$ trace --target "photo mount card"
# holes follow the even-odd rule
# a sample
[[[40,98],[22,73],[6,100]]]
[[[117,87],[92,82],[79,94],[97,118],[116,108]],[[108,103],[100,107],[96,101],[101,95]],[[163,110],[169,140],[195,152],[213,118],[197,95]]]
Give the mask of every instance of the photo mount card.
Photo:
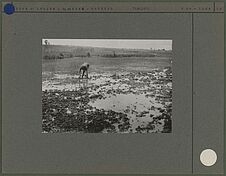
[[[16,2],[2,2],[2,108],[2,173],[7,174],[143,174],[224,174],[224,14],[224,2],[98,2]]]

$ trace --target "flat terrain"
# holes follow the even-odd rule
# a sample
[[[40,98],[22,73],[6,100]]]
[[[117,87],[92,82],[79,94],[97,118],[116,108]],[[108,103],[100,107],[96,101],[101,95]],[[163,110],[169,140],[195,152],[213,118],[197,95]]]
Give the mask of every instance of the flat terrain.
[[[104,57],[92,56],[90,57],[76,57],[60,59],[42,60],[42,111],[43,115],[42,124],[43,132],[56,132],[103,133],[168,133],[172,131],[172,71],[171,58],[162,56],[154,57]],[[78,70],[80,65],[85,62],[90,62],[89,79],[79,79]]]

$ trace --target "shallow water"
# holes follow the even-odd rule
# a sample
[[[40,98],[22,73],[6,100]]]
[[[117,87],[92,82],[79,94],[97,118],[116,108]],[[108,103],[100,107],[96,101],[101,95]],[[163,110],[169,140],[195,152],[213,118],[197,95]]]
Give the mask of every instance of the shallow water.
[[[153,69],[146,73],[138,72],[105,72],[105,74],[93,72],[89,74],[89,79],[78,79],[78,74],[65,74],[59,73],[43,72],[44,78],[42,84],[42,91],[75,91],[86,90],[86,93],[90,99],[88,105],[94,109],[105,110],[106,112],[110,110],[119,113],[125,114],[129,120],[130,127],[125,132],[136,132],[140,129],[147,129],[148,125],[153,122],[155,127],[150,132],[159,132],[163,131],[165,120],[160,118],[157,123],[154,123],[159,116],[161,116],[164,110],[165,113],[166,105],[172,104],[172,96],[170,90],[172,93],[172,80],[170,80],[166,73],[168,69]],[[117,132],[119,133],[118,124],[114,124]],[[78,102],[82,99],[78,97]],[[103,132],[107,132],[106,128]]]
[[[95,101],[91,101],[89,104],[93,107],[98,108],[96,109],[112,110],[118,112],[125,113],[130,120],[131,128],[129,129],[133,131],[131,132],[135,132],[138,126],[143,127],[147,125],[148,123],[153,121],[153,117],[154,117],[161,114],[157,108],[163,108],[163,105],[160,104],[156,102],[154,98],[146,98],[144,94],[137,95],[133,94],[129,93],[131,94],[118,94],[114,96],[110,95],[109,95],[104,99],[99,99]],[[141,113],[145,112],[143,115]],[[153,107],[155,108],[150,108]],[[154,116],[149,116],[152,115]]]

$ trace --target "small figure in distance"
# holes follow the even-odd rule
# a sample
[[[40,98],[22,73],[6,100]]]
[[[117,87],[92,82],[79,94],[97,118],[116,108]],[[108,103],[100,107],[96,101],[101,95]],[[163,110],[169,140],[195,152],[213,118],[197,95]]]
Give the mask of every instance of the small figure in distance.
[[[88,63],[84,63],[80,66],[79,73],[79,78],[83,78],[83,77],[85,74],[86,72],[86,77],[88,80],[88,74],[89,64]],[[82,77],[81,75],[82,72]]]

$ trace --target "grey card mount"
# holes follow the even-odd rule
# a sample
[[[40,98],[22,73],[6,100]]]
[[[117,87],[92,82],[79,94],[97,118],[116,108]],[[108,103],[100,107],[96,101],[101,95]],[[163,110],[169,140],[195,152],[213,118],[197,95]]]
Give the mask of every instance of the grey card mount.
[[[2,173],[7,174],[163,174],[224,174],[224,168],[224,27],[224,2],[53,2],[30,2],[8,1],[2,3],[1,17],[2,21],[2,137]]]

